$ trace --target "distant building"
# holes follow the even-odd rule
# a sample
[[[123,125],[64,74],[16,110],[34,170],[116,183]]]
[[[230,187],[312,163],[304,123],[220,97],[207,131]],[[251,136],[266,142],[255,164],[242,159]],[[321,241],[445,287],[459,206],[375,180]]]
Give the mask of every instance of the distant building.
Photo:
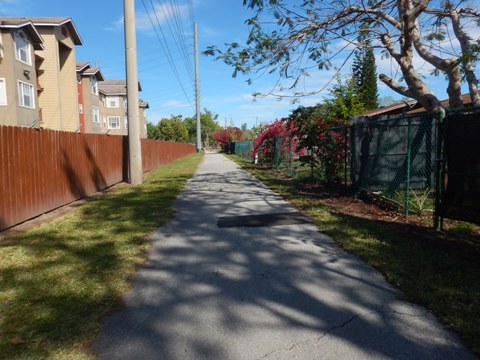
[[[12,19],[0,18],[0,125],[24,126],[31,127],[38,127],[40,122],[41,114],[38,104],[38,90],[36,64],[34,50],[42,51],[44,48],[43,39],[31,21],[24,19]]]
[[[109,134],[123,135],[127,135],[128,124],[127,117],[127,101],[126,80],[105,80],[98,83],[100,95],[100,114],[102,118],[103,126]],[[140,133],[142,138],[146,138],[146,110],[149,106],[147,102],[139,98],[139,109]],[[141,91],[141,86],[139,82],[139,91]]]
[[[78,100],[79,124],[81,133],[103,133],[105,132],[102,124],[100,112],[100,96],[98,84],[100,81],[104,81],[103,75],[98,67],[93,67],[87,62],[77,62],[77,74]]]
[[[0,116],[0,124],[6,123],[27,126],[38,126],[56,130],[79,131],[78,97],[76,82],[76,72],[75,45],[82,45],[82,41],[71,18],[31,17],[0,17],[4,58],[0,64],[0,76],[5,84],[12,82],[17,83],[18,93],[16,97],[12,94],[12,85],[5,86],[6,99],[8,103],[9,94],[18,100],[18,106],[22,109],[8,110],[11,115],[9,120]],[[35,124],[32,124],[32,115],[35,111],[36,115]],[[11,120],[12,113],[16,111],[16,119]]]

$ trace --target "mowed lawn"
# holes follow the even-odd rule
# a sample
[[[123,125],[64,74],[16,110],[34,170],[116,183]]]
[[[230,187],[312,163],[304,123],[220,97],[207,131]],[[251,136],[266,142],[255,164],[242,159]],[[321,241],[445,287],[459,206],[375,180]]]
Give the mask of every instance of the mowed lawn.
[[[107,192],[80,206],[67,215],[13,237],[0,240],[0,359],[87,359],[95,357],[88,350],[88,344],[94,339],[102,317],[121,306],[120,297],[128,288],[130,275],[146,260],[150,244],[149,237],[154,230],[165,222],[172,213],[171,204],[188,179],[193,176],[203,158],[201,154],[195,154],[146,174],[144,182],[141,186],[123,186]]]

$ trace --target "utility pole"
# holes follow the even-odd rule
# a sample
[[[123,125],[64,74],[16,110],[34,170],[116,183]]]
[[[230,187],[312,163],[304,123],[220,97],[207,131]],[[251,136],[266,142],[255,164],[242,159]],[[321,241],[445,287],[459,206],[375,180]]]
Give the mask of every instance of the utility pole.
[[[194,45],[195,67],[195,84],[196,106],[196,123],[197,143],[196,148],[197,146],[197,152],[200,152],[202,148],[201,137],[201,132],[200,109],[200,104],[199,81],[199,77],[198,54],[198,41],[197,28],[197,24],[198,23],[194,22]]]
[[[125,40],[126,73],[127,87],[127,107],[128,129],[129,157],[129,182],[134,185],[142,185],[143,179],[140,132],[138,88],[137,58],[136,41],[135,12],[135,4],[134,0],[124,0],[124,18]]]

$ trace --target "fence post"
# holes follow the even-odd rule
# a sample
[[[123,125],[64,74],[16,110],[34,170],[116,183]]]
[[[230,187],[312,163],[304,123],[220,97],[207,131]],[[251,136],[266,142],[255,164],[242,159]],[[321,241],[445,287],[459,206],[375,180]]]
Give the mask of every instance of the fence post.
[[[411,118],[408,118],[407,140],[407,166],[406,183],[405,204],[405,217],[408,218],[409,210],[409,197],[410,183],[411,161]]]
[[[357,190],[356,177],[355,159],[356,155],[355,144],[355,126],[353,123],[350,127],[350,176],[352,185],[352,189],[355,194],[356,194]]]
[[[444,128],[444,121],[445,113],[446,112],[442,111],[438,113],[437,129],[436,154],[435,184],[435,200],[434,223],[434,229],[437,231],[441,231],[443,227],[443,219],[441,215],[441,209],[443,193],[444,181],[444,176],[445,164],[443,148]]]
[[[344,130],[344,185],[347,186],[347,168],[348,146],[347,138],[348,134],[347,129],[348,129],[345,125]]]

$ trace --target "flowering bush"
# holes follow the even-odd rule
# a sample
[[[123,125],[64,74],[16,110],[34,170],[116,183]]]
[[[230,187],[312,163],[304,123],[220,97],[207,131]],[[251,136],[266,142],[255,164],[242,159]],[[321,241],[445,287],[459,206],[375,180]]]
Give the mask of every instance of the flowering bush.
[[[291,152],[298,153],[298,140],[296,128],[285,119],[280,120],[276,119],[273,123],[262,126],[260,133],[254,141],[254,147],[251,155],[254,159],[257,155],[262,162],[277,165],[276,162],[279,162],[279,157],[283,154],[291,154]]]
[[[345,121],[339,119],[326,116],[323,112],[321,107],[300,107],[293,111],[291,116],[288,118],[289,126],[296,129],[297,135],[299,140],[298,147],[307,150],[310,155],[303,158],[304,162],[309,164],[311,168],[311,175],[313,178],[315,169],[326,181],[336,181],[345,158],[348,139],[345,139],[345,134],[343,128],[335,130],[335,126],[345,125]]]
[[[231,142],[238,141],[243,139],[243,133],[241,129],[234,127],[227,127],[226,129],[219,131],[215,132],[212,136],[215,141],[219,143],[222,148],[223,151],[227,152],[229,148]]]

